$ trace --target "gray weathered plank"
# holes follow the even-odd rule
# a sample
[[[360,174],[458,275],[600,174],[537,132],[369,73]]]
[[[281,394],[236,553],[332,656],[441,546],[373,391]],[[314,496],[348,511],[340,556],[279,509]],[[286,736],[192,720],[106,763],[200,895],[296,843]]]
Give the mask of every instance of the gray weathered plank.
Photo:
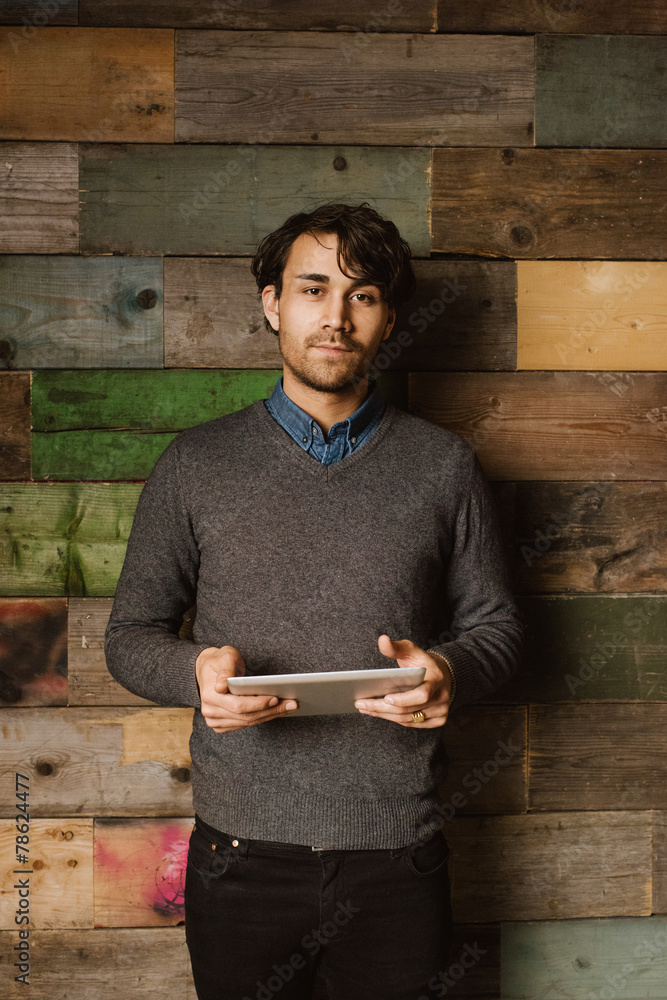
[[[667,918],[642,916],[631,918],[569,920],[505,923],[501,929],[501,986],[503,1000],[534,1000],[538,997],[566,997],[570,1000],[586,1000],[608,996],[618,1000],[663,1000],[667,995]]]
[[[410,370],[493,370],[516,368],[516,266],[512,261],[476,262],[442,260],[418,261],[413,262],[418,284],[414,298],[399,310],[393,333],[377,355],[376,367]],[[174,367],[276,368],[282,365],[277,338],[266,329],[258,291],[247,260],[219,258],[166,258],[165,263],[165,366]]]
[[[335,143],[464,146],[507,145],[533,145],[534,48],[532,39],[504,36],[379,34],[367,47],[355,48],[355,35],[294,32],[180,31],[177,38],[176,62],[177,96],[176,141],[192,142]]]
[[[296,147],[144,144],[100,145],[81,150],[81,249],[87,252],[106,252],[217,255],[246,255],[254,253],[258,241],[296,211],[310,210],[323,202],[341,200],[352,204],[367,201],[381,213],[393,219],[417,255],[429,254],[430,149],[371,147]]]
[[[667,813],[656,811],[653,815],[653,913],[667,914]]]
[[[30,478],[30,377],[26,374],[2,373],[0,377],[0,480],[17,480]],[[4,342],[0,341],[0,352]]]
[[[667,596],[618,595],[614,596],[587,595],[574,597],[524,597],[520,603],[528,627],[522,666],[517,677],[498,692],[494,699],[502,702],[643,701],[667,702],[667,653],[666,648]]]
[[[70,707],[66,708],[5,708],[2,713],[4,738],[0,750],[0,771],[13,773],[19,767],[29,777],[31,814],[35,816],[133,816],[186,815],[191,812],[190,761],[188,741],[192,726],[192,709]],[[0,816],[14,816],[16,801],[13,780],[0,794]]]
[[[20,46],[33,38],[38,29],[48,25],[77,25],[78,0],[54,0],[50,3],[44,0],[0,0],[0,24],[9,24],[20,26],[15,39],[11,39],[9,43],[13,52]]]
[[[540,146],[610,147],[626,148],[657,148],[667,146],[667,37],[649,36],[625,36],[604,34],[592,36],[556,35],[538,36],[536,42],[535,142]]]
[[[554,812],[537,815],[473,817],[457,817],[447,826],[446,835],[452,852],[451,873],[453,908],[457,920],[473,923],[526,920],[569,919],[578,917],[647,915],[651,913],[651,812],[610,812]]]
[[[29,993],[31,1000],[70,1000],[75,995],[88,1000],[153,1000],[164,993],[165,983],[169,983],[169,993],[179,1000],[197,1000],[183,927],[163,928],[87,928],[49,930],[34,930],[31,935],[31,975],[29,988],[9,978],[7,1000],[20,1000]],[[20,943],[18,930],[0,932],[3,956],[13,954],[13,947]]]
[[[599,593],[664,591],[667,566],[667,531],[664,514],[667,497],[667,484],[618,482],[560,483],[523,482],[514,484],[494,484],[518,587],[524,593]]]
[[[667,34],[667,8],[662,0],[637,0],[631,5],[625,0],[493,0],[493,4],[485,0],[437,0],[438,31],[521,33],[543,33],[558,32],[574,34],[580,33]]]
[[[393,31],[429,32],[435,29],[435,13],[432,0],[385,0],[379,5],[376,0],[339,0],[334,6],[314,5],[306,0],[232,0],[162,0],[157,4],[152,0],[107,0],[101,5],[98,0],[79,0],[79,24],[103,24],[125,26],[170,26],[180,28],[222,28],[259,30],[276,29],[317,30],[353,32],[362,36],[354,51],[373,43],[375,32]]]
[[[530,707],[529,800],[531,809],[544,810],[665,809],[667,805],[667,704],[618,704],[536,705]]]
[[[432,251],[437,251],[517,258],[661,259],[665,256],[664,221],[660,212],[667,201],[667,151],[620,149],[492,149],[433,149]]]
[[[161,368],[163,360],[162,325],[162,260],[158,258],[87,257],[7,255],[0,257],[0,322],[2,329],[0,348],[0,366],[14,369],[65,368]]]
[[[667,479],[667,455],[661,421],[653,419],[667,395],[667,375],[660,373],[527,372],[508,373],[421,373],[410,376],[410,408],[419,415],[460,434],[473,445],[489,478],[500,480],[526,479],[531,480],[662,480]]]
[[[45,144],[12,142],[0,144],[0,253],[64,253],[79,252],[78,203],[78,171],[77,150],[75,144],[62,142]]]

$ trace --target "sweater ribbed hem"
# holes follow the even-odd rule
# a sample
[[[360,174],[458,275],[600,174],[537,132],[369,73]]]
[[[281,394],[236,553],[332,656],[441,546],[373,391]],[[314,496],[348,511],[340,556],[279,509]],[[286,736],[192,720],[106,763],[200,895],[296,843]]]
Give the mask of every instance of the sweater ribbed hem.
[[[194,811],[208,824],[218,830],[240,838],[272,841],[335,850],[374,850],[399,848],[427,838],[442,827],[438,796],[370,800],[366,799],[330,798],[271,787],[221,788],[214,802],[199,797],[195,783],[193,787]]]

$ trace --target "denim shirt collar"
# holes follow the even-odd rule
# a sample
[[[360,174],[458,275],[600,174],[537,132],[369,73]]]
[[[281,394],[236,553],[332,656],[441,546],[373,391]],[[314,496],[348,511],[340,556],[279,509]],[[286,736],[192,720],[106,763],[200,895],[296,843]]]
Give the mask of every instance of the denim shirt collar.
[[[367,397],[357,410],[347,418],[332,425],[326,435],[327,440],[339,435],[345,435],[346,443],[352,447],[354,443],[364,436],[364,431],[377,421],[385,406],[384,400],[377,387],[377,380],[369,375]],[[268,401],[268,408],[275,416],[290,432],[295,439],[310,442],[317,422],[288,396],[283,389],[283,380],[282,375],[276,384]]]

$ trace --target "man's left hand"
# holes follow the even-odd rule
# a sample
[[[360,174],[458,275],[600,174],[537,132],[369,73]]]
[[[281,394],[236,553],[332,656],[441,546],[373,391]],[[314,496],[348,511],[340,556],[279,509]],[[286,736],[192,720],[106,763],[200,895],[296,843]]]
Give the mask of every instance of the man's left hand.
[[[354,703],[361,713],[401,724],[421,728],[434,728],[443,726],[448,718],[452,680],[450,672],[444,662],[428,653],[409,640],[392,640],[386,635],[381,635],[378,640],[378,646],[383,655],[395,659],[398,667],[426,667],[423,683],[409,691],[388,695],[383,698],[369,698]],[[414,721],[412,717],[415,712],[423,712],[424,722]]]

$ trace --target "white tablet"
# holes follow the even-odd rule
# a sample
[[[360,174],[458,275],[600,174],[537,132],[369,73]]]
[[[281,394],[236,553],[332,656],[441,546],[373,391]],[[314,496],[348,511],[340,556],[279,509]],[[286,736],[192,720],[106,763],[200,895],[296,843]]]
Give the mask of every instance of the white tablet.
[[[422,683],[425,672],[425,667],[391,668],[288,674],[229,677],[227,682],[230,693],[241,695],[254,694],[274,695],[282,699],[294,699],[300,706],[295,710],[285,713],[286,717],[296,716],[359,713],[354,704],[356,700],[378,697],[411,689]]]

